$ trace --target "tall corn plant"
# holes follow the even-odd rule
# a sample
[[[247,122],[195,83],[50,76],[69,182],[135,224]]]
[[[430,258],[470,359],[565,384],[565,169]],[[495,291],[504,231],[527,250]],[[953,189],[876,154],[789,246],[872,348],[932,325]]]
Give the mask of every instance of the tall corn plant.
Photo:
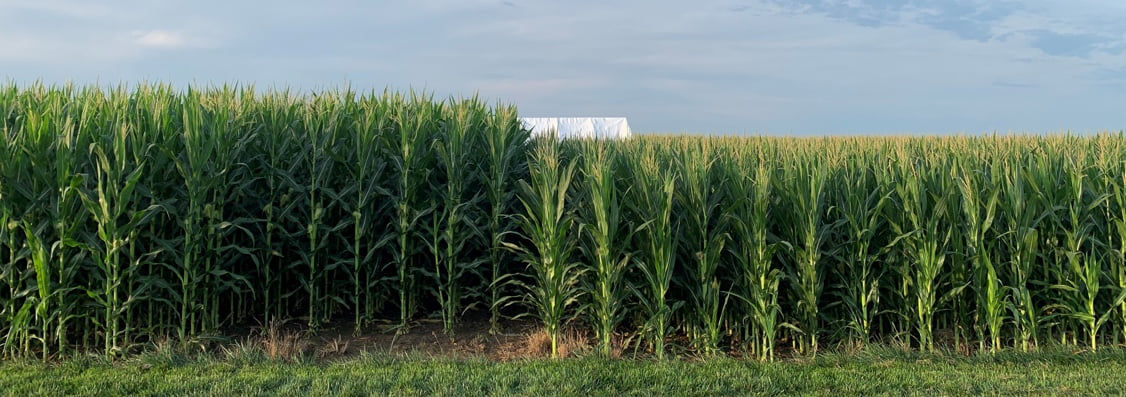
[[[31,168],[29,159],[23,154],[20,140],[22,127],[17,118],[17,109],[18,91],[7,89],[3,91],[4,107],[0,113],[3,123],[3,128],[0,132],[0,251],[0,278],[5,285],[0,295],[3,305],[0,309],[0,332],[3,332],[3,344],[0,351],[2,357],[12,357],[18,353],[20,347],[26,345],[29,325],[27,319],[30,314],[31,305],[19,301],[23,286],[23,275],[20,266],[24,264],[26,253],[23,249],[23,232],[21,228],[21,218],[25,210],[27,198],[27,174]]]
[[[1000,179],[995,179],[995,184],[1004,188],[1001,203],[1005,229],[1001,238],[1009,257],[1009,281],[1007,287],[1010,297],[1008,306],[1016,327],[1016,335],[1022,350],[1027,351],[1039,344],[1038,331],[1041,321],[1037,304],[1033,293],[1034,273],[1039,257],[1040,223],[1050,212],[1040,202],[1040,180],[1032,174],[1038,174],[1042,167],[1035,164],[1004,163]]]
[[[82,149],[87,143],[81,133],[84,126],[81,114],[76,121],[67,115],[57,135],[54,152],[54,185],[56,192],[52,197],[49,219],[53,220],[55,241],[48,247],[54,281],[57,285],[53,291],[55,328],[55,336],[60,353],[66,353],[68,348],[68,329],[80,306],[82,292],[77,283],[81,275],[85,253],[82,237],[82,228],[86,220],[86,214],[81,200],[82,178],[79,174]]]
[[[351,216],[352,235],[347,248],[351,257],[351,283],[353,288],[351,301],[355,331],[360,331],[363,325],[373,318],[375,307],[374,296],[378,287],[379,273],[382,269],[376,264],[380,250],[384,248],[391,236],[383,231],[384,201],[380,199],[387,195],[384,178],[386,162],[379,148],[379,140],[388,128],[389,121],[386,105],[378,96],[373,95],[360,101],[357,115],[352,122],[351,135],[352,151],[347,167],[353,186],[350,197],[343,197],[342,202]]]
[[[894,220],[892,229],[909,264],[901,274],[909,288],[912,300],[909,306],[902,308],[907,312],[916,331],[920,348],[929,351],[934,349],[934,322],[939,296],[939,278],[946,259],[946,244],[950,239],[952,231],[941,223],[946,216],[948,202],[947,193],[936,185],[938,163],[933,170],[925,163],[900,157],[901,167],[898,171],[903,179],[895,187],[898,204],[897,210],[902,217]]]
[[[1117,291],[1126,291],[1126,161],[1121,157],[1122,149],[1119,145],[1115,145],[1110,148],[1110,153],[1108,161],[1103,167],[1105,184],[1108,192],[1107,217],[1109,232],[1109,240],[1107,244],[1109,251],[1108,255],[1111,266],[1110,276]],[[1126,300],[1118,303],[1117,311],[1119,332],[1126,339]],[[1119,140],[1123,139],[1123,135],[1119,134],[1115,139]]]
[[[786,199],[790,200],[789,223],[793,256],[791,274],[792,288],[796,298],[796,315],[800,332],[799,346],[805,354],[816,355],[818,348],[818,341],[820,321],[819,302],[824,286],[823,246],[833,226],[825,223],[824,217],[827,210],[826,187],[829,176],[827,164],[819,164],[810,154],[806,153],[789,166],[794,171],[787,181]]]
[[[470,189],[471,184],[477,177],[477,170],[473,164],[477,135],[484,125],[482,106],[474,99],[450,105],[446,108],[447,116],[441,133],[434,143],[434,151],[440,168],[444,174],[443,186],[435,188],[439,202],[434,213],[435,223],[433,233],[434,239],[431,245],[435,263],[433,275],[436,281],[435,294],[437,298],[444,331],[449,334],[453,332],[462,308],[462,280],[484,260],[469,258],[468,247],[481,236],[473,211],[482,196]]]
[[[307,270],[306,277],[300,279],[308,295],[308,326],[316,329],[331,317],[333,303],[342,300],[333,293],[331,271],[344,266],[354,265],[354,255],[352,260],[333,255],[327,249],[332,239],[349,225],[351,218],[337,219],[332,215],[340,201],[342,194],[348,195],[353,185],[338,191],[334,178],[337,163],[336,158],[341,150],[340,132],[347,123],[340,98],[323,96],[308,104],[303,121],[303,128],[309,147],[303,158],[305,175],[304,191],[306,208],[304,213],[306,248],[298,253]]]
[[[1091,198],[1095,194],[1089,191],[1087,158],[1082,154],[1075,154],[1063,162],[1064,186],[1068,196],[1062,206],[1066,213],[1056,217],[1055,222],[1062,231],[1063,244],[1058,255],[1063,261],[1063,270],[1060,277],[1061,281],[1051,287],[1062,292],[1061,301],[1050,307],[1059,309],[1085,333],[1087,346],[1096,351],[1099,331],[1115,311],[1111,310],[1123,300],[1123,294],[1116,297],[1109,308],[1103,308],[1098,295],[1103,288],[1104,273],[1102,256],[1096,249],[1096,225],[1092,218],[1094,209],[1101,205],[1102,197]]]
[[[706,140],[688,141],[677,157],[681,186],[678,190],[682,211],[679,216],[685,223],[681,231],[680,245],[686,254],[690,278],[687,282],[695,320],[693,330],[696,348],[705,354],[716,354],[719,350],[719,343],[723,335],[722,322],[721,286],[717,274],[724,248],[729,238],[725,225],[726,220],[721,215],[721,205],[725,198],[720,187],[727,183],[725,175],[716,171],[716,153]]]
[[[53,299],[51,291],[52,284],[49,260],[44,236],[49,222],[41,208],[49,206],[49,198],[53,196],[53,182],[50,178],[51,152],[54,148],[55,135],[52,112],[45,108],[45,102],[51,101],[51,95],[47,94],[40,102],[29,102],[24,105],[24,117],[15,138],[17,149],[16,155],[22,157],[18,164],[13,162],[11,187],[10,196],[22,203],[14,205],[17,219],[7,221],[8,233],[22,237],[22,248],[13,239],[10,246],[21,252],[12,252],[12,266],[6,270],[12,273],[9,278],[10,296],[12,301],[10,313],[11,325],[7,339],[10,346],[10,355],[32,356],[33,343],[39,345],[45,359],[49,348],[50,328],[52,319],[51,304]]]
[[[488,251],[489,269],[487,302],[490,314],[490,332],[495,333],[499,331],[498,324],[501,309],[508,300],[504,294],[505,263],[507,259],[505,254],[504,237],[512,228],[511,215],[511,203],[514,197],[514,182],[526,165],[525,160],[529,132],[521,126],[514,107],[498,105],[489,116],[489,122],[484,134],[485,167],[483,173],[484,194],[488,205],[486,232],[489,239]]]
[[[138,291],[129,290],[127,280],[135,274],[138,269],[124,251],[130,242],[134,230],[143,226],[159,207],[138,208],[138,183],[143,175],[145,164],[131,162],[128,151],[134,126],[122,117],[124,96],[116,91],[106,106],[118,111],[102,115],[100,136],[92,141],[90,149],[93,165],[93,174],[81,196],[84,205],[96,226],[97,243],[91,246],[100,289],[88,292],[103,312],[99,324],[104,336],[104,350],[107,355],[121,354],[129,346],[124,337],[128,331],[128,324],[123,323],[125,314],[135,302],[133,298]]]
[[[436,109],[427,97],[413,95],[409,104],[400,96],[391,96],[394,125],[394,132],[385,135],[385,147],[392,174],[389,202],[393,209],[391,232],[393,236],[391,257],[398,286],[399,304],[399,322],[397,326],[399,332],[405,332],[415,308],[416,271],[414,261],[421,246],[415,243],[420,233],[421,219],[429,213],[421,197],[429,176],[426,160],[430,137],[433,133]]]
[[[242,105],[255,97],[252,90],[224,86],[210,91],[205,105],[210,111],[207,118],[207,129],[217,141],[210,171],[214,172],[215,184],[207,213],[207,236],[208,250],[212,257],[207,269],[206,295],[204,301],[205,313],[204,329],[213,330],[236,321],[239,314],[241,301],[254,294],[254,286],[238,264],[249,257],[250,247],[254,244],[255,236],[246,227],[257,221],[238,205],[245,201],[253,176],[248,173],[248,167],[243,158],[250,141],[255,140],[255,131],[244,128],[245,116]]]
[[[884,270],[879,264],[877,255],[880,233],[886,226],[882,213],[892,193],[878,181],[871,166],[859,163],[845,165],[837,181],[837,207],[844,221],[843,227],[844,243],[841,254],[840,284],[836,290],[842,304],[845,322],[852,333],[854,343],[864,345],[871,341],[873,329],[879,309],[880,283]]]
[[[9,349],[22,344],[24,355],[28,355],[31,339],[39,343],[41,356],[46,359],[53,349],[65,350],[67,343],[67,323],[78,304],[74,279],[82,271],[75,259],[81,259],[81,252],[77,247],[77,232],[85,211],[76,195],[82,181],[72,165],[79,152],[74,111],[66,108],[73,94],[71,87],[46,91],[41,87],[36,87],[36,101],[26,101],[22,108],[23,118],[13,125],[4,124],[3,136],[5,161],[0,161],[0,179],[0,212],[5,215],[0,227],[0,233],[14,250],[9,252],[8,266],[0,267],[0,279],[6,280],[11,288],[9,301],[0,311],[0,319],[8,320],[11,325],[7,337]],[[24,251],[16,253],[18,237],[23,237]],[[25,272],[16,266],[21,260],[26,263]],[[22,296],[23,304],[15,303]],[[21,281],[30,278],[30,283]]]
[[[676,181],[676,174],[668,169],[670,165],[653,147],[640,147],[638,151],[633,153],[634,168],[635,196],[631,203],[636,217],[644,222],[638,230],[642,242],[638,268],[642,274],[644,282],[641,288],[632,286],[643,307],[645,319],[643,333],[649,340],[658,359],[665,358],[667,336],[671,327],[670,320],[674,312],[683,302],[670,303],[668,296],[675,270],[677,235],[672,215]]]
[[[41,294],[50,292],[49,285],[43,285],[44,277],[49,275],[44,268],[46,264],[42,240],[44,215],[39,209],[47,205],[46,200],[50,192],[50,183],[46,178],[53,138],[50,114],[37,102],[27,101],[17,105],[23,114],[5,135],[12,134],[8,143],[12,159],[7,162],[2,177],[7,180],[0,182],[0,194],[8,201],[4,207],[8,252],[8,259],[2,273],[8,287],[8,299],[3,316],[8,326],[5,340],[6,356],[32,356],[33,342],[46,349],[48,332],[42,316],[51,302]],[[41,89],[34,92],[38,96],[44,95]]]
[[[49,205],[53,185],[50,180],[51,152],[54,148],[54,131],[51,112],[43,108],[42,104],[29,103],[26,108],[25,119],[21,129],[20,144],[21,154],[27,160],[19,177],[15,181],[24,196],[26,206],[12,232],[23,235],[26,252],[24,259],[25,264],[21,279],[29,279],[29,283],[18,283],[26,286],[13,291],[12,298],[22,297],[23,301],[15,322],[21,330],[18,334],[23,346],[23,355],[30,355],[31,344],[33,340],[40,344],[45,358],[48,351],[51,320],[50,306],[52,302],[51,286],[52,282],[47,250],[43,237],[45,229],[50,223],[40,209]]]
[[[625,315],[625,289],[623,285],[623,278],[630,260],[630,254],[626,249],[630,233],[623,233],[622,207],[616,171],[618,162],[615,146],[606,141],[587,140],[582,145],[584,194],[582,229],[587,237],[584,251],[590,264],[591,280],[588,286],[590,305],[589,316],[598,344],[599,352],[604,356],[610,356],[612,349],[612,337]]]
[[[737,176],[729,184],[730,192],[727,197],[732,197],[731,208],[727,213],[731,220],[737,277],[741,300],[745,304],[744,317],[749,326],[744,328],[744,337],[751,342],[752,353],[761,361],[772,361],[774,357],[776,334],[780,326],[781,309],[778,300],[780,283],[784,276],[782,270],[774,265],[774,256],[781,243],[770,241],[769,227],[771,219],[771,212],[775,198],[772,187],[773,170],[766,159],[760,158],[755,162],[749,161],[744,154],[728,162],[727,170]]]
[[[130,281],[137,285],[151,284],[147,294],[136,296],[145,304],[136,306],[127,317],[128,322],[138,324],[137,335],[141,337],[168,336],[175,327],[175,321],[168,305],[176,294],[178,286],[168,281],[172,279],[169,271],[176,259],[179,245],[178,236],[179,228],[164,226],[175,225],[177,218],[176,206],[183,183],[177,176],[174,151],[181,139],[177,122],[181,115],[180,102],[172,88],[166,85],[155,85],[150,87],[140,87],[133,94],[131,115],[135,120],[139,132],[132,146],[133,162],[146,162],[145,172],[140,183],[146,188],[142,198],[144,205],[158,205],[168,210],[159,212],[146,228],[135,230],[128,250],[132,257],[144,253],[142,275]],[[152,156],[145,157],[151,147]],[[79,233],[81,227],[76,227],[75,234]]]
[[[995,352],[1001,348],[1001,329],[1004,319],[1004,292],[994,260],[995,251],[987,247],[988,233],[994,222],[996,215],[1001,191],[993,187],[999,179],[999,170],[988,170],[974,169],[964,163],[952,169],[952,178],[956,179],[965,221],[965,230],[963,234],[974,275],[973,282],[977,306],[977,318],[982,324],[979,328],[987,331],[990,342],[990,349]]]
[[[180,213],[183,238],[175,272],[179,282],[177,335],[182,339],[202,331],[214,330],[220,325],[220,293],[240,282],[250,287],[247,278],[229,270],[229,263],[241,252],[240,247],[227,243],[227,237],[233,231],[242,229],[244,224],[252,221],[249,217],[229,218],[225,209],[236,193],[236,187],[247,181],[237,176],[241,171],[241,151],[252,137],[237,135],[229,108],[232,92],[205,93],[190,89],[183,99],[181,152],[175,154],[175,166],[184,182],[185,206]],[[210,107],[208,101],[218,101]]]
[[[516,217],[522,233],[529,243],[528,247],[507,243],[506,246],[516,251],[527,265],[531,273],[532,282],[524,286],[528,292],[527,299],[551,339],[551,357],[558,357],[558,339],[561,329],[568,317],[568,308],[578,303],[581,294],[580,283],[583,270],[580,264],[573,261],[571,255],[575,246],[573,213],[566,205],[575,166],[575,161],[564,162],[560,155],[559,143],[553,138],[545,138],[537,141],[529,159],[529,179],[517,182],[521,192],[520,200],[525,211]]]
[[[266,322],[278,320],[287,315],[288,297],[294,293],[285,289],[286,276],[292,276],[292,263],[286,260],[285,252],[289,252],[293,243],[290,238],[296,225],[300,223],[297,212],[299,205],[299,170],[302,164],[298,153],[306,150],[297,132],[301,105],[289,92],[278,92],[263,97],[258,114],[262,128],[254,141],[253,152],[258,154],[249,160],[258,176],[261,205],[260,235],[258,245],[257,280],[262,319]]]

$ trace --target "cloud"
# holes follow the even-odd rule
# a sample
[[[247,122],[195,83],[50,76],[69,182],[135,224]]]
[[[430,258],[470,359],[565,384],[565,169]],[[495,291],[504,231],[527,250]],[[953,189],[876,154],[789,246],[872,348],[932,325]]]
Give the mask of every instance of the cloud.
[[[176,48],[184,46],[186,42],[184,38],[180,33],[161,30],[153,30],[146,32],[135,32],[136,42],[141,45],[146,47],[163,48]]]
[[[893,25],[912,24],[948,32],[960,38],[985,42],[1004,40],[1013,36],[1029,37],[1028,44],[1050,55],[1087,58],[1095,51],[1121,51],[1126,45],[1126,34],[1118,21],[1126,17],[1126,8],[1115,8],[1106,3],[1068,4],[1033,0],[1017,2],[1009,0],[919,0],[899,4],[873,0],[834,1],[824,0],[799,0],[791,2],[772,0],[783,4],[789,11],[801,14],[817,14],[863,26],[882,27]],[[1102,12],[1091,12],[1099,8]]]
[[[180,31],[157,29],[156,30],[140,31],[136,31],[132,32],[132,36],[135,43],[140,46],[145,48],[166,50],[191,48],[198,49],[209,49],[216,48],[215,40],[198,36],[190,35]]]

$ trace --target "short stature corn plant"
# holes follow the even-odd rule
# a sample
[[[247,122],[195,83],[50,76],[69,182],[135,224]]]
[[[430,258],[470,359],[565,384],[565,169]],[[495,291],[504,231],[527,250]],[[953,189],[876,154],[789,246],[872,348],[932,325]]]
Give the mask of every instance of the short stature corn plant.
[[[642,305],[645,319],[642,331],[650,342],[657,359],[663,359],[665,355],[667,336],[672,325],[670,320],[674,311],[681,305],[680,301],[670,302],[669,294],[676,266],[676,252],[677,238],[673,215],[674,190],[676,185],[676,177],[670,170],[671,165],[653,147],[642,147],[634,165],[635,195],[633,199],[633,214],[643,221],[638,230],[638,235],[642,242],[638,262],[638,268],[643,276],[641,286],[636,286],[634,290]]]
[[[582,228],[586,236],[585,252],[589,264],[589,281],[587,285],[589,300],[589,316],[601,354],[608,357],[612,351],[612,337],[625,315],[625,299],[624,276],[631,259],[626,249],[630,233],[623,230],[621,194],[618,189],[618,178],[616,172],[617,153],[609,141],[589,140],[582,143],[582,172],[585,203],[582,207]]]
[[[1103,325],[1111,318],[1113,311],[1123,300],[1125,295],[1120,293],[1108,303],[1099,297],[1103,287],[1104,259],[1096,248],[1101,242],[1096,233],[1097,225],[1090,220],[1102,197],[1093,202],[1085,198],[1093,193],[1088,190],[1088,175],[1083,156],[1075,155],[1063,163],[1064,185],[1068,194],[1062,206],[1065,213],[1056,220],[1062,229],[1063,243],[1058,256],[1063,258],[1063,268],[1059,277],[1061,282],[1052,287],[1062,292],[1063,298],[1057,307],[1085,333],[1088,346],[1092,351],[1098,348],[1098,334]]]
[[[897,239],[902,245],[909,264],[901,275],[909,287],[912,304],[905,308],[915,329],[920,349],[934,350],[933,328],[940,292],[939,287],[941,272],[946,260],[945,246],[949,241],[952,231],[943,227],[943,221],[947,214],[949,192],[936,187],[941,175],[940,170],[920,167],[910,159],[901,159],[902,167],[900,174],[903,178],[896,186],[899,213],[903,216],[892,227],[898,234]]]
[[[571,256],[576,244],[574,219],[571,209],[566,206],[575,167],[575,161],[565,161],[560,157],[559,142],[551,137],[539,140],[533,149],[528,181],[520,181],[521,194],[520,199],[525,211],[517,217],[524,238],[529,242],[528,247],[509,243],[508,246],[520,253],[530,272],[532,281],[526,284],[529,302],[534,314],[542,322],[551,342],[551,357],[558,357],[558,340],[562,327],[570,316],[569,308],[577,304],[581,294],[580,281],[583,270],[580,264]]]
[[[1107,220],[1110,233],[1108,245],[1110,268],[1110,276],[1113,281],[1113,285],[1120,295],[1126,292],[1126,161],[1123,157],[1123,149],[1120,142],[1113,145],[1108,145],[1106,159],[1104,163],[1104,182],[1109,195],[1106,206]],[[1117,310],[1117,320],[1120,334],[1126,339],[1126,300],[1119,300]]]
[[[789,166],[795,171],[787,180],[788,195],[791,199],[787,222],[790,229],[792,260],[791,278],[793,291],[796,298],[798,326],[800,330],[800,349],[809,354],[816,354],[818,347],[818,339],[821,315],[819,302],[824,285],[823,247],[832,226],[825,223],[824,216],[826,212],[826,196],[825,192],[828,179],[827,166],[809,157]]]
[[[847,167],[837,180],[837,208],[844,220],[842,234],[841,271],[840,284],[836,290],[845,312],[844,320],[856,343],[863,345],[870,341],[879,311],[880,281],[884,275],[877,265],[880,233],[886,226],[886,220],[880,215],[888,203],[892,193],[876,179],[875,170],[865,167]]]
[[[967,241],[967,253],[972,264],[974,289],[977,293],[978,316],[985,325],[989,336],[991,349],[996,352],[1001,346],[1001,328],[1003,321],[1004,300],[1000,277],[995,265],[995,251],[987,248],[989,231],[994,222],[999,200],[1000,191],[990,188],[996,184],[986,184],[987,175],[981,175],[981,171],[970,170],[963,166],[952,175],[957,179],[965,221],[965,231],[964,236]],[[995,170],[989,174],[998,177]]]
[[[1004,164],[994,168],[993,189],[1003,189],[1000,210],[1004,216],[1002,240],[1005,249],[1009,254],[1008,282],[1006,286],[1009,292],[1009,306],[1021,349],[1026,351],[1039,345],[1038,330],[1040,326],[1040,312],[1033,294],[1033,280],[1034,266],[1040,255],[1039,248],[1039,225],[1049,212],[1042,204],[1038,197],[1039,184],[1044,181],[1038,181],[1032,175],[1039,168],[1033,164],[1022,165]],[[995,351],[1001,342],[1001,336],[994,331],[992,339]],[[994,290],[988,289],[990,295]]]
[[[731,221],[735,246],[732,250],[736,259],[738,294],[745,307],[740,323],[746,325],[742,328],[744,336],[749,342],[752,353],[761,361],[774,360],[776,334],[781,325],[781,309],[779,303],[779,286],[784,274],[775,264],[774,256],[781,243],[770,241],[769,230],[774,194],[772,187],[773,169],[766,158],[748,159],[748,155],[740,154],[727,164],[727,169],[736,171],[737,177],[730,184],[731,195],[734,199],[728,210]],[[743,174],[736,170],[754,170]]]
[[[717,354],[722,333],[722,293],[717,272],[724,249],[729,237],[726,230],[726,220],[720,212],[724,197],[720,188],[727,183],[726,175],[717,171],[718,155],[707,140],[687,141],[678,165],[681,185],[679,189],[682,215],[685,222],[681,231],[681,252],[687,254],[683,261],[691,270],[692,276],[687,285],[696,323],[691,330],[696,347],[705,354]]]

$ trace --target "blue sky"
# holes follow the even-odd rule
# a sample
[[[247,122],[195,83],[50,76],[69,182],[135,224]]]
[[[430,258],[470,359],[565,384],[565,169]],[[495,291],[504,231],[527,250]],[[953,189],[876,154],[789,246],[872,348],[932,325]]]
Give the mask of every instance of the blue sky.
[[[101,83],[167,81],[181,86],[191,83],[253,82],[260,87],[285,86],[306,90],[350,84],[354,89],[424,89],[440,96],[479,93],[483,97],[514,103],[528,116],[626,116],[636,131],[815,135],[840,134],[1031,132],[1118,130],[1126,128],[1126,3],[1120,0],[1024,1],[985,0],[845,1],[532,1],[528,0],[260,2],[220,1],[112,1],[0,0],[0,76],[18,81]]]

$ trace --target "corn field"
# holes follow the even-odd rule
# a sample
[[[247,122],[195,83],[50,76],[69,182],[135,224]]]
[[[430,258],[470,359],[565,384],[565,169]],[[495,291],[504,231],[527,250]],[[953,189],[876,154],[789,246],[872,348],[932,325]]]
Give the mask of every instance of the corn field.
[[[759,137],[642,136],[623,141],[530,139],[513,107],[472,98],[439,100],[425,94],[339,90],[309,94],[230,87],[176,89],[158,84],[113,88],[31,85],[0,86],[0,345],[4,357],[44,357],[88,350],[123,356],[157,340],[206,338],[242,326],[297,319],[314,331],[330,324],[405,332],[420,319],[436,319],[450,335],[468,315],[488,318],[495,332],[505,317],[535,317],[554,341],[567,326],[590,331],[602,355],[623,339],[659,358],[682,351],[701,355],[736,354],[772,361],[780,350],[808,356],[826,348],[888,342],[926,350],[944,348],[982,352],[1063,344],[1091,350],[1126,342],[1126,138],[1122,134],[1013,136],[769,138]]]

